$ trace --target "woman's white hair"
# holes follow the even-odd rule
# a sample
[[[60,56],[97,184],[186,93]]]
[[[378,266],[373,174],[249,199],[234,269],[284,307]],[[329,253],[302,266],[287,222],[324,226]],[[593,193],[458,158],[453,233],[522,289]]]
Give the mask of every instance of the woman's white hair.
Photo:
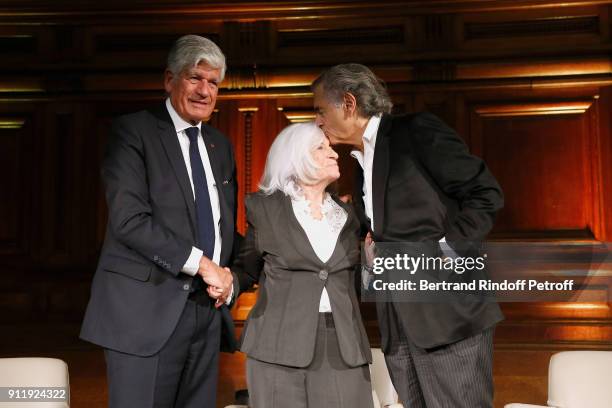
[[[300,184],[315,184],[318,180],[318,167],[312,156],[312,150],[324,140],[325,136],[321,129],[313,122],[304,122],[290,125],[281,131],[274,141],[268,153],[264,172],[258,187],[266,194],[269,195],[277,191],[281,191],[295,199],[299,199],[302,195]]]

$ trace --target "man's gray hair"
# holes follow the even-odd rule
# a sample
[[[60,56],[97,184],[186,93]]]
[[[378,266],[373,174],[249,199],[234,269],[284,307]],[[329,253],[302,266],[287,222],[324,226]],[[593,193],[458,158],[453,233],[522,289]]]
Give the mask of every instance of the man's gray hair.
[[[268,153],[264,171],[258,187],[268,196],[278,190],[295,199],[299,199],[302,193],[300,184],[315,184],[318,180],[318,166],[312,155],[313,149],[325,140],[325,136],[321,129],[313,122],[304,122],[290,125],[282,130],[274,141]]]
[[[179,38],[174,44],[169,52],[167,60],[167,68],[176,78],[186,69],[192,68],[203,62],[216,69],[220,69],[220,80],[222,81],[224,77],[226,69],[226,64],[225,57],[220,48],[212,41],[204,37],[193,35],[186,35]]]
[[[357,109],[360,116],[368,118],[383,113],[390,113],[393,105],[389,96],[384,82],[379,78],[367,67],[361,64],[351,63],[337,65],[325,71],[317,78],[312,83],[311,88],[314,92],[320,86],[326,99],[332,103],[342,103],[345,93],[350,93],[356,98],[357,104]]]

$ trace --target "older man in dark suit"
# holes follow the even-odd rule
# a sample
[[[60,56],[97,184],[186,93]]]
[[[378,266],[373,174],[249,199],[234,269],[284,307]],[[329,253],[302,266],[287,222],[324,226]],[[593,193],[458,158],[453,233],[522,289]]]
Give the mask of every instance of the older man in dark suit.
[[[357,211],[374,242],[436,243],[443,240],[455,250],[465,243],[482,242],[492,227],[495,214],[503,205],[503,197],[500,187],[481,159],[470,154],[465,144],[454,131],[433,115],[426,113],[394,116],[389,114],[392,105],[383,83],[365,66],[358,64],[342,64],[329,69],[313,82],[314,102],[318,124],[333,144],[348,144],[356,147],[353,153],[360,165],[354,198]],[[463,408],[492,407],[493,394],[492,373],[492,344],[494,327],[503,317],[498,305],[480,298],[438,302],[381,302],[377,304],[382,346],[393,382],[404,404],[412,408]]]
[[[222,327],[233,337],[233,323],[224,302],[231,296],[235,283],[230,271],[219,266],[227,265],[231,257],[235,227],[236,194],[235,165],[231,144],[220,132],[201,122],[213,113],[219,86],[226,68],[224,55],[214,43],[203,37],[188,35],[177,40],[169,54],[165,77],[166,101],[156,109],[123,116],[114,122],[102,169],[109,213],[106,237],[92,285],[91,297],[81,331],[82,338],[104,347],[109,385],[109,407],[215,407],[219,352]]]

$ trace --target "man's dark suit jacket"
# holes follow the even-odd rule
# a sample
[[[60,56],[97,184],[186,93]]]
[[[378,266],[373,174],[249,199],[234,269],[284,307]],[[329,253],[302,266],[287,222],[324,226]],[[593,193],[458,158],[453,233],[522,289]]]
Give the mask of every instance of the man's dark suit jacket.
[[[468,242],[475,243],[483,241],[492,228],[496,212],[503,207],[503,195],[499,185],[482,160],[470,154],[466,145],[457,134],[434,115],[427,113],[399,116],[383,115],[378,129],[373,162],[372,188],[374,225],[373,236],[375,242],[438,242],[443,236],[452,248]],[[429,348],[441,346],[466,338],[496,324],[504,318],[497,304],[476,298],[462,299],[452,302],[423,303],[419,302],[395,302],[394,306],[405,333],[418,347]],[[385,309],[390,305],[377,303],[383,352],[389,348],[389,316]],[[363,173],[359,168],[355,185],[354,203],[363,225],[368,226],[362,197]]]
[[[134,355],[147,356],[157,353],[172,333],[186,303],[194,278],[180,271],[188,258],[193,246],[197,246],[194,198],[185,163],[174,126],[166,107],[162,105],[156,110],[139,112],[121,117],[114,121],[102,169],[109,214],[106,235],[91,289],[91,295],[80,334],[81,338],[107,348]],[[220,132],[202,122],[201,128],[219,194],[222,244],[220,262],[222,266],[228,263],[231,255],[235,229],[236,196],[235,165],[231,144]],[[233,324],[227,308],[223,306],[220,311],[232,342],[233,338]]]
[[[280,191],[267,196],[260,192],[247,196],[246,205],[249,228],[237,262],[232,267],[239,277],[241,292],[259,281],[259,295],[242,333],[241,348],[249,357],[265,362],[295,367],[307,367],[314,357],[320,300],[323,288],[327,288],[342,358],[347,365],[355,367],[371,362],[371,353],[366,333],[361,319],[355,286],[356,267],[359,262],[359,223],[351,207],[337,199],[337,203],[347,211],[347,220],[338,238],[335,248],[328,262],[322,262],[315,253],[306,234],[294,214],[290,198]]]

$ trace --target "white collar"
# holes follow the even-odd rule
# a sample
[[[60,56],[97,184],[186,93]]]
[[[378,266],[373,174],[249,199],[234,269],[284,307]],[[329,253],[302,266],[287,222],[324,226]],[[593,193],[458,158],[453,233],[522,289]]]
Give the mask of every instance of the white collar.
[[[364,131],[363,138],[364,145],[371,147],[372,151],[375,149],[376,138],[381,121],[382,115],[377,115],[371,117],[368,122]],[[362,167],[364,166],[363,161],[363,153],[359,150],[356,149],[351,151],[350,155],[359,161]]]
[[[298,205],[303,206],[308,206],[310,205],[310,201],[306,199],[305,195],[302,193],[300,193],[296,196],[291,196],[291,198],[292,202]],[[329,207],[335,203],[331,196],[328,192],[325,192],[323,198],[322,207]]]
[[[165,102],[166,106],[171,118],[176,131],[178,133],[186,129],[194,126],[200,128],[202,122],[201,121],[194,125],[184,120],[176,111],[172,105],[170,98],[167,98]]]
[[[302,193],[296,197],[291,197],[291,201],[294,209],[300,212],[314,221],[324,221],[328,215],[330,215],[335,208],[342,208],[334,201],[329,193],[325,192],[325,193],[321,207],[322,219],[317,219],[312,216],[310,207],[310,203]]]
[[[368,143],[373,149],[372,142],[375,142],[378,130],[381,120],[381,115],[376,115],[378,116],[373,116],[369,119],[368,123],[364,132],[363,138],[364,144]]]

